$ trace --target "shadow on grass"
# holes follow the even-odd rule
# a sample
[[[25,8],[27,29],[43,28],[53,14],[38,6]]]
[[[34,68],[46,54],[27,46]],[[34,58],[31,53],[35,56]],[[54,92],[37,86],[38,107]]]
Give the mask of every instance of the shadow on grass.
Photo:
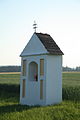
[[[0,84],[0,100],[4,100],[5,101],[7,99],[16,98],[14,99],[19,99],[20,86],[18,85],[4,84]]]
[[[11,105],[0,106],[0,114],[5,113],[16,112],[20,112],[24,110],[27,110],[33,107],[28,106],[24,106],[19,104],[13,104]]]
[[[34,108],[39,108],[41,106],[33,106],[23,105],[17,104],[14,104],[10,105],[0,106],[0,114],[3,114],[13,112],[21,112],[25,110],[28,110]]]
[[[12,92],[20,94],[19,93],[20,86],[16,84],[0,84],[0,91],[3,92],[3,91],[7,92],[12,93]]]

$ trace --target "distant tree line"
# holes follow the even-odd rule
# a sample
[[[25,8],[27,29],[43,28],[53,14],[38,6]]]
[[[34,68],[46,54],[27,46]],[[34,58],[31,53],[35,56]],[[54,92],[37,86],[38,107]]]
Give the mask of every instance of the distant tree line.
[[[76,72],[80,71],[80,67],[72,68],[65,66],[67,67],[63,67],[63,71],[70,72],[75,71]]]
[[[21,66],[0,66],[0,72],[20,72],[21,70]]]
[[[0,66],[0,72],[20,72],[21,70],[21,66]],[[80,71],[80,67],[72,68],[65,66],[67,67],[63,67],[62,70],[65,72],[70,72],[75,71],[76,72]]]

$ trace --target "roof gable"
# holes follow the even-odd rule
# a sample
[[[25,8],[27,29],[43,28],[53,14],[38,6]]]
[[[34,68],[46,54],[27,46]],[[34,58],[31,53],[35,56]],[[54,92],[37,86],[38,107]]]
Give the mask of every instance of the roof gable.
[[[32,37],[31,38],[28,43],[23,50],[20,56],[23,57],[23,56],[34,55],[43,54],[47,54],[48,52],[38,37],[35,33],[34,33]]]
[[[33,35],[26,46],[23,50],[20,56],[22,57],[23,56],[33,55],[44,54],[59,55],[63,55],[63,53],[60,49],[59,47],[50,35],[41,33],[34,33]]]
[[[60,49],[59,47],[50,35],[41,33],[35,33],[38,37],[47,50],[49,53],[49,54],[58,55],[63,55],[63,53]]]

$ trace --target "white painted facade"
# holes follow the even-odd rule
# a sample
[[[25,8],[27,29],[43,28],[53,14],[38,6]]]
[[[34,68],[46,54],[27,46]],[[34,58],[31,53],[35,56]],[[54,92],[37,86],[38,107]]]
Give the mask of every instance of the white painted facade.
[[[51,56],[52,55],[49,56],[48,54],[47,58],[47,62],[46,67],[47,65],[46,74],[46,104],[56,104],[61,102],[62,100],[62,56],[53,55]]]
[[[44,54],[48,53],[44,46],[39,39],[34,33],[33,35],[28,43],[21,54],[21,56],[35,55]]]
[[[47,51],[44,46],[39,39],[34,33],[29,42],[21,54],[21,61],[26,60],[26,76],[23,76],[21,73],[20,86],[20,102],[21,104],[30,105],[48,105],[60,103],[62,100],[62,55],[47,55],[48,52]],[[31,63],[34,62],[38,65],[38,81],[36,81],[30,80],[29,73],[30,75],[30,63]],[[40,75],[40,59],[44,59],[44,75]],[[43,99],[40,99],[40,80],[43,80]],[[25,79],[26,82],[25,87],[25,97],[22,97],[22,81]],[[22,62],[21,63],[21,72],[23,68]]]

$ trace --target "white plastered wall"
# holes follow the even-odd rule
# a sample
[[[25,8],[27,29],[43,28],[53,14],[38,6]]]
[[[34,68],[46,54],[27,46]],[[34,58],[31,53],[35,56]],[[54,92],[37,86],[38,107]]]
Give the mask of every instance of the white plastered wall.
[[[39,39],[36,34],[33,34],[33,35],[26,46],[25,47],[22,53],[21,52],[21,56],[35,55],[48,53],[48,52],[45,48],[41,41]]]
[[[62,100],[62,56],[52,55],[48,55],[47,58],[47,65],[46,80],[46,104],[48,105],[49,104],[53,104],[60,103]]]
[[[35,56],[30,56],[24,57],[21,59],[26,59],[27,63],[26,68],[26,72],[27,70],[26,76],[22,76],[21,74],[20,87],[20,102],[21,104],[32,105],[47,105],[60,103],[62,100],[62,56],[50,55],[41,55],[37,56],[37,55]],[[36,62],[38,65],[38,82],[29,81],[29,75],[28,77],[29,69],[29,63],[33,62],[32,61]],[[26,81],[26,94],[25,98],[22,98],[22,80],[25,79]],[[40,76],[40,59],[44,59],[44,76]],[[43,80],[43,87],[44,85],[43,94],[43,100],[40,100],[40,80]],[[32,91],[33,89],[35,90],[33,91]],[[35,87],[35,89],[33,88]],[[37,98],[36,96],[37,94]]]
[[[25,59],[27,61],[26,70],[27,71],[26,76],[22,76],[21,74],[20,87],[20,102],[21,104],[32,105],[46,105],[46,56],[48,55],[40,55],[38,56],[29,56],[21,58],[24,60]],[[38,82],[34,81],[29,81],[29,75],[28,77],[29,71],[29,64],[32,62],[36,62],[38,65]],[[22,80],[25,79],[26,81],[26,94],[25,98],[22,98]],[[40,76],[40,59],[44,59],[44,76]],[[44,96],[42,101],[41,99],[40,101],[40,80],[43,80],[43,96]]]

